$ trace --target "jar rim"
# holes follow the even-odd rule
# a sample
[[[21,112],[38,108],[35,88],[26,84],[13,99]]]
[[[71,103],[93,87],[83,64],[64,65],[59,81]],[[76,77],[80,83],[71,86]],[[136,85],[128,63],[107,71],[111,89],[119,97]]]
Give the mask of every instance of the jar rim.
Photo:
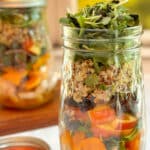
[[[106,31],[111,32],[109,31],[113,32],[117,32],[116,31],[118,32],[120,30],[103,29],[98,29],[97,27],[97,29],[83,28],[76,27],[72,27],[65,25],[62,27],[65,29],[80,30],[83,29],[83,30],[88,31],[93,31],[91,32],[98,31]],[[125,31],[138,29],[143,32],[143,28],[141,24],[140,25],[131,27],[124,28],[122,31]]]
[[[46,5],[46,1],[48,0],[0,0],[0,8],[21,8],[32,7],[45,6]]]
[[[75,48],[64,46],[61,47],[64,49],[69,50],[77,52],[91,53],[104,54],[104,55],[109,53],[116,54],[114,55],[128,52],[140,52],[140,50],[141,44],[138,45],[138,46],[130,48],[123,50],[116,50],[118,51],[110,50],[93,50],[95,51],[91,50],[88,50]]]
[[[46,150],[50,150],[50,148],[48,144],[44,141],[38,138],[26,136],[22,136],[24,137],[13,137],[5,138],[0,140],[0,149],[6,148],[14,146],[31,146],[35,147],[34,146],[41,149]]]
[[[126,28],[122,30],[118,30],[102,29],[92,29],[76,28],[67,26],[63,26],[63,35],[62,35],[64,43],[64,47],[71,48],[75,49],[74,48],[78,47],[82,52],[85,47],[86,52],[88,49],[96,51],[95,49],[97,49],[97,51],[104,51],[105,53],[108,52],[112,52],[112,48],[115,53],[118,51],[119,53],[119,49],[126,51],[133,49],[138,48],[141,46],[141,40],[140,40],[143,30],[142,26],[140,25],[138,26],[137,26]],[[107,50],[101,49],[104,48],[104,43]],[[133,41],[131,44],[130,41]],[[102,47],[100,50],[101,45]],[[124,46],[121,45],[124,44]]]
[[[119,30],[103,29],[92,29],[80,28],[67,26],[63,26],[63,31],[62,36],[64,40],[72,40],[80,42],[85,41],[106,41],[112,40],[116,42],[118,40],[127,40],[135,38],[141,37],[142,33],[143,33],[143,29],[142,25],[138,25],[140,26],[129,27],[124,29],[120,31]],[[85,35],[92,34],[94,33],[93,37],[89,37]],[[99,35],[99,37],[97,38],[93,38],[96,37],[97,35]],[[82,33],[84,33],[83,35],[82,37]],[[96,36],[95,35],[96,32]]]

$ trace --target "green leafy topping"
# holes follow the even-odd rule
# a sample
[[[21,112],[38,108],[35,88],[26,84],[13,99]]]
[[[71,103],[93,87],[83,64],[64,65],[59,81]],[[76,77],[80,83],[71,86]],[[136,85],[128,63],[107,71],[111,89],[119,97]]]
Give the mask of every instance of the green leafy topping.
[[[94,56],[90,56],[91,60],[93,58],[94,66],[96,73],[99,73],[101,66],[98,64],[103,64],[103,66],[108,66],[115,65],[116,67],[120,67],[122,63],[129,61],[133,59],[132,55],[128,52],[124,53],[124,50],[134,48],[140,45],[134,40],[128,39],[121,40],[121,37],[129,36],[129,35],[133,36],[139,34],[140,30],[141,29],[131,30],[125,30],[126,28],[131,27],[137,26],[140,24],[139,20],[139,16],[135,14],[130,14],[129,12],[122,4],[126,2],[126,0],[121,1],[117,0],[113,0],[113,1],[108,3],[104,2],[101,2],[96,4],[92,6],[88,6],[84,8],[79,12],[75,14],[69,13],[68,12],[66,18],[61,18],[60,21],[64,26],[73,27],[73,28],[65,30],[68,31],[64,33],[64,36],[68,36],[67,37],[68,42],[65,42],[65,47],[76,49],[80,49],[88,51],[92,51],[96,50],[101,51],[106,51],[106,53],[102,54],[98,54]],[[107,29],[105,30],[85,30],[87,29]],[[78,55],[77,57],[75,53],[75,61],[78,60]],[[107,51],[112,51],[112,55],[111,53],[107,53]],[[119,51],[122,53],[117,53],[115,52]],[[85,53],[82,55],[86,55]]]
[[[83,9],[78,13],[75,14],[67,13],[67,17],[65,18],[61,18],[60,21],[63,25],[65,25],[73,27],[87,28],[94,29],[96,28],[101,29],[107,29],[120,30],[129,27],[131,27],[139,25],[139,16],[137,15],[128,13],[128,10],[123,6],[120,5],[123,4],[119,1],[115,1],[113,0],[113,1],[109,3],[103,2],[98,3],[93,6],[88,6]]]
[[[85,83],[87,86],[92,88],[98,85],[99,83],[99,79],[97,75],[96,74],[92,74],[90,75],[85,79]]]

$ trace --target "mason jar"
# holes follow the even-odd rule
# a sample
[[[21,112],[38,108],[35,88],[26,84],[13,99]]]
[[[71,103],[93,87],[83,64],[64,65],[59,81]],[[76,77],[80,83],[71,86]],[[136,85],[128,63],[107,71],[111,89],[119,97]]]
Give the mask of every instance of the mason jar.
[[[1,0],[0,3],[0,105],[7,107],[14,108],[28,109],[37,107],[50,101],[51,90],[52,90],[57,80],[57,79],[54,73],[53,57],[50,50],[51,49],[48,36],[46,18],[45,14],[45,10],[46,0]]]
[[[116,30],[85,29],[75,28],[64,26],[63,28],[64,50],[64,57],[62,73],[62,98],[60,110],[60,118],[59,122],[60,136],[61,150],[144,150],[145,136],[144,132],[145,126],[144,92],[143,91],[143,80],[141,62],[141,56],[140,52],[142,28],[141,26],[131,27],[120,31]]]
[[[38,138],[32,137],[28,137],[24,136],[22,137],[13,137],[5,138],[0,140],[0,149],[3,150],[27,150],[25,149],[30,150],[50,150],[50,146],[44,141]]]

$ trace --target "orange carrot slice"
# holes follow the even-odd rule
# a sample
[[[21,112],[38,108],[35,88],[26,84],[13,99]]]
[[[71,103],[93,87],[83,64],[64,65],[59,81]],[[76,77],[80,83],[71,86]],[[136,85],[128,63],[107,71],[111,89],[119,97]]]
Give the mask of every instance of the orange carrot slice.
[[[67,130],[66,130],[61,134],[60,138],[61,142],[61,146],[64,147],[66,148],[64,149],[72,150],[73,145],[72,140],[72,138],[70,132]]]
[[[28,74],[27,70],[23,69],[16,69],[11,67],[7,67],[9,68],[5,68],[4,71],[3,69],[4,73],[1,77],[5,80],[6,80],[17,86],[18,86],[25,77],[26,75],[27,77],[27,72]]]
[[[73,150],[80,150],[80,145],[79,144],[84,138],[85,140],[85,134],[82,132],[79,131],[75,132],[72,138],[73,144]]]
[[[35,63],[34,65],[33,63],[33,67],[32,65],[33,69],[38,69],[39,69],[39,68],[47,63],[48,59],[50,59],[50,53],[49,55],[48,53],[44,55],[39,58]]]
[[[94,137],[86,138],[84,133],[82,132],[75,132],[74,135],[71,136],[70,132],[67,130],[65,131],[64,131],[62,135],[60,137],[61,141],[61,145],[64,149],[73,150],[106,150],[106,148],[103,142],[98,138]]]
[[[140,145],[141,137],[141,133],[139,133],[141,132],[137,133],[136,137],[131,141],[127,142],[126,145],[127,150],[140,150]]]
[[[80,141],[84,139],[85,139],[85,134],[82,132],[78,131],[74,133],[73,138],[73,143],[75,144],[79,144]]]
[[[136,125],[138,121],[138,119],[134,116],[130,114],[125,114],[127,113],[123,114],[121,115],[123,116],[117,117],[116,118],[113,122],[114,126],[116,126],[116,129],[123,129],[121,130],[129,129],[133,129]]]
[[[42,80],[42,76],[43,76],[41,72],[36,71],[32,71],[34,72],[29,73],[29,79],[25,82],[23,86],[25,90],[31,90],[35,88],[40,84]]]
[[[112,124],[106,124],[102,125],[97,125],[97,128],[96,126],[94,127],[93,125],[93,133],[96,133],[97,136],[107,138],[113,136],[117,137],[122,136],[126,136],[130,134],[133,130],[133,129],[120,130],[116,129],[112,126],[110,125]]]
[[[92,110],[91,110],[88,112],[90,119],[93,125],[94,124],[103,124],[113,121],[116,117],[115,112],[116,111],[107,105],[100,105],[102,106],[98,106]]]
[[[25,50],[28,50],[33,44],[33,40],[31,38],[27,38],[24,42],[23,45],[22,45]]]
[[[80,146],[80,150],[106,150],[106,148],[103,142],[98,138],[94,137],[90,137],[90,138],[85,139],[81,141]]]

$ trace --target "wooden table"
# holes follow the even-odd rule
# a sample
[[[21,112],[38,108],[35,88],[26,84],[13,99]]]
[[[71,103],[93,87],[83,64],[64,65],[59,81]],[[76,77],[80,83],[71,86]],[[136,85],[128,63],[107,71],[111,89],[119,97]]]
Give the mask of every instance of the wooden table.
[[[60,95],[59,97],[60,89],[60,81],[55,88],[53,92],[54,93],[52,99],[52,101],[48,104],[44,106],[37,109],[29,110],[22,110],[7,109],[1,108],[0,111],[0,136],[1,136],[18,132],[34,129],[43,127],[47,127],[51,125],[56,125],[58,122],[58,111],[59,101]]]

